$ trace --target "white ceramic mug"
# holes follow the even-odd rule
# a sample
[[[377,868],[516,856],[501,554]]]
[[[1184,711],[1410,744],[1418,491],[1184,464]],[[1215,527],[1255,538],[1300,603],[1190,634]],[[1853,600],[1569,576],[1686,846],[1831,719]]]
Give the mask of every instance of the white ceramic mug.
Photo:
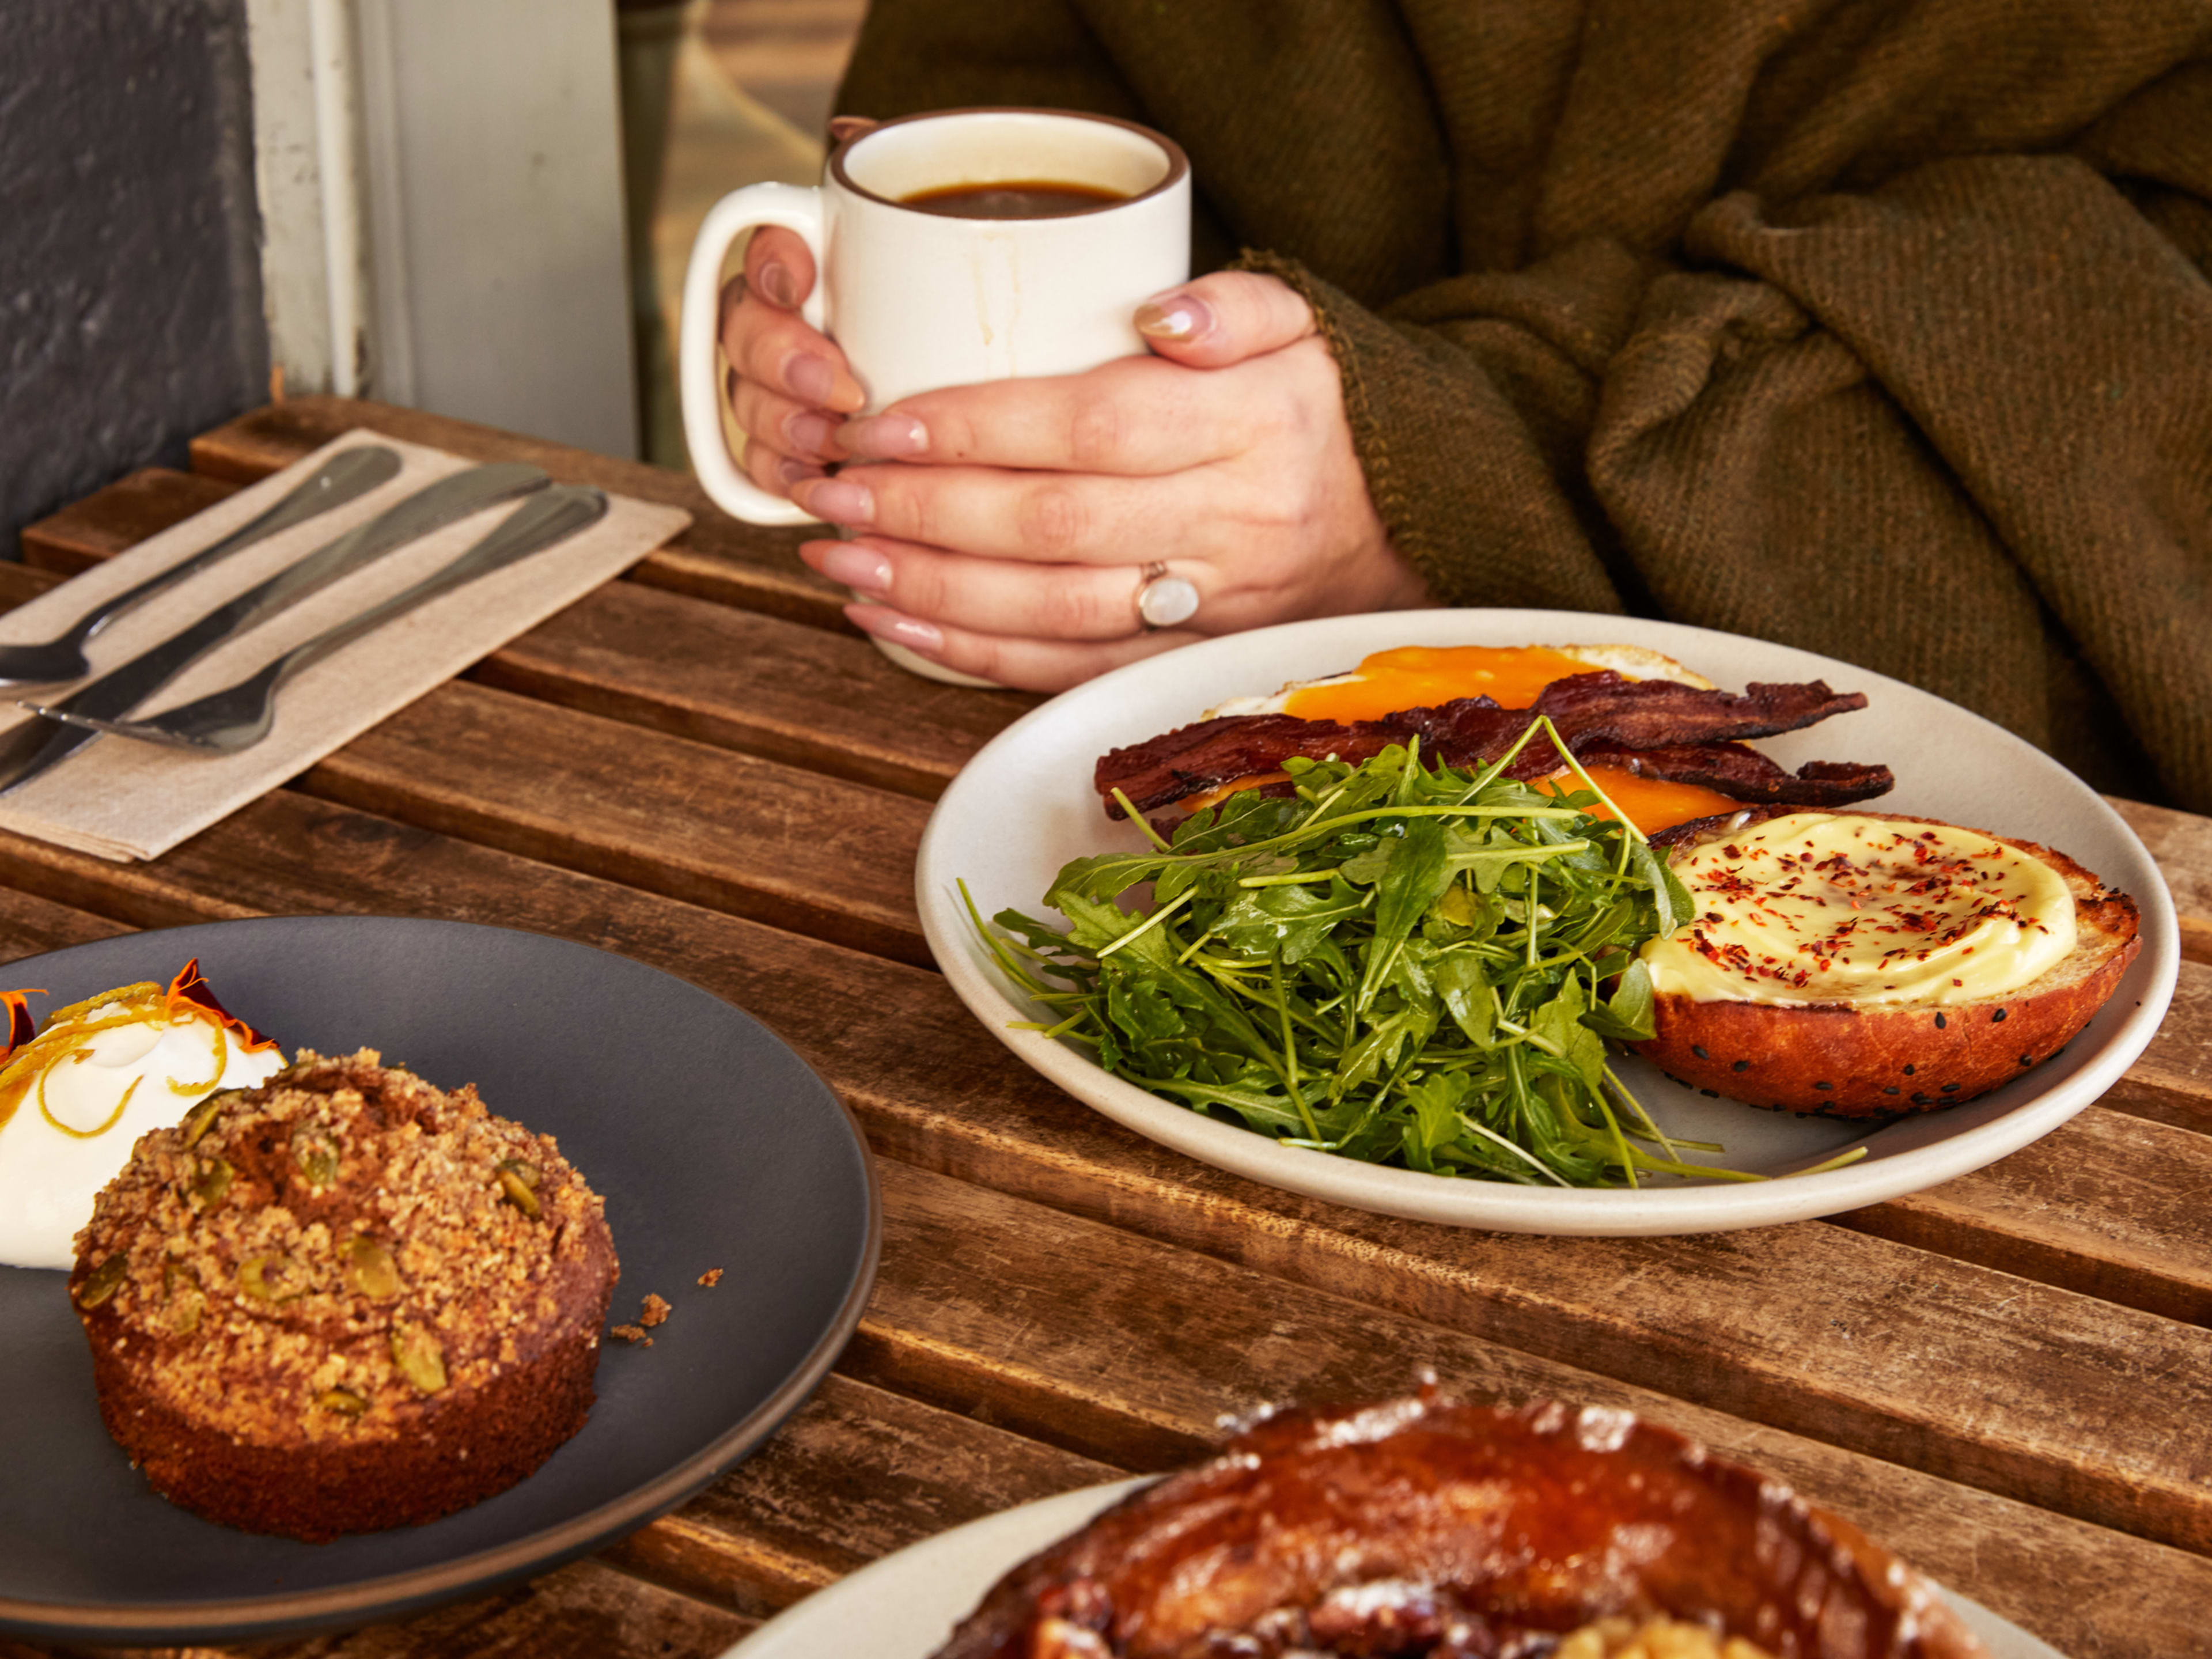
[[[686,435],[696,472],[710,497],[732,515],[763,526],[814,522],[797,504],[759,488],[738,468],[724,441],[718,335],[720,274],[732,241],[757,226],[781,225],[806,240],[818,273],[800,315],[838,343],[868,397],[867,413],[925,390],[1001,378],[1076,374],[1146,349],[1132,317],[1139,302],[1189,276],[1190,182],[1187,158],[1172,141],[1133,123],[1072,112],[975,108],[908,116],[872,127],[832,152],[818,190],[768,182],[733,191],[709,210],[694,246],[684,286],[678,364]],[[1042,181],[1084,185],[1121,198],[1053,216],[1012,219],[957,216],[908,204],[904,198],[950,187]],[[968,679],[890,647],[894,659],[933,677]]]

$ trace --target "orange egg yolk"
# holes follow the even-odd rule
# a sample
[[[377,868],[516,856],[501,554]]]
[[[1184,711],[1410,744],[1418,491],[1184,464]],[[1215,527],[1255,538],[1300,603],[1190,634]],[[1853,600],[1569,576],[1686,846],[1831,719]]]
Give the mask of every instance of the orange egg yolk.
[[[1591,765],[1585,768],[1592,781],[1637,828],[1648,836],[1693,819],[1741,810],[1745,803],[1701,786],[1648,778],[1616,768]],[[1533,787],[1562,796],[1582,789],[1583,784],[1572,773],[1565,769],[1538,781]],[[1601,804],[1593,809],[1592,816],[1609,820],[1613,816]]]
[[[1373,653],[1359,663],[1357,679],[1303,688],[1289,694],[1283,712],[1302,719],[1347,721],[1378,719],[1403,710],[1440,704],[1459,698],[1488,696],[1503,708],[1529,708],[1546,686],[1561,678],[1593,671],[1589,665],[1547,647],[1403,647]]]

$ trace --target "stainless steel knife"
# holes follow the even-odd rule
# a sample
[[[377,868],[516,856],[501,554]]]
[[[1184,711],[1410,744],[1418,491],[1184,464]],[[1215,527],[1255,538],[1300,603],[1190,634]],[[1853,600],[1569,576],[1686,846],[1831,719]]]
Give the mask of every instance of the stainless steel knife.
[[[420,537],[496,502],[542,488],[550,481],[541,468],[503,462],[475,467],[429,485],[364,524],[331,541],[147,651],[84,686],[59,706],[106,720],[124,714],[206,653],[258,625],[340,578]],[[102,733],[42,717],[15,728],[0,747],[0,796],[10,793],[99,738]]]

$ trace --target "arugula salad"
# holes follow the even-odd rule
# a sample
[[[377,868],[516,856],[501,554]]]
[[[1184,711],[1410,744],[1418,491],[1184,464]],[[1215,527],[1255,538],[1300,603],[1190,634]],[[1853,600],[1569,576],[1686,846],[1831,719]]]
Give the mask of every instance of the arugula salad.
[[[1107,1071],[1146,1090],[1292,1145],[1442,1176],[1568,1186],[1632,1186],[1650,1172],[1735,1180],[1755,1177],[1686,1161],[1684,1152],[1721,1149],[1667,1137],[1613,1074],[1605,1041],[1651,1036],[1654,995],[1638,949],[1690,918],[1688,895],[1640,834],[1621,819],[1591,817],[1605,797],[1577,765],[1576,792],[1546,793],[1501,775],[1522,745],[1549,723],[1539,719],[1504,757],[1474,774],[1425,763],[1416,745],[1390,748],[1363,763],[1289,760],[1294,799],[1245,791],[1196,813],[1145,852],[1105,854],[1069,862],[1044,896],[1066,930],[1008,908],[987,927],[969,898],[969,914],[1008,975],[1052,1017],[1022,1027],[1084,1043]]]

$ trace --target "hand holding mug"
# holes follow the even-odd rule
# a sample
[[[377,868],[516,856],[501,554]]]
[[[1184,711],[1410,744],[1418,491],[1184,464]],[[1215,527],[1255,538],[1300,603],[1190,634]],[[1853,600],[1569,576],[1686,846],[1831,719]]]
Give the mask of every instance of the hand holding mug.
[[[801,556],[862,598],[847,614],[873,635],[964,673],[1030,690],[1056,690],[1135,659],[1207,635],[1304,617],[1427,604],[1425,585],[1389,546],[1352,448],[1336,367],[1303,299],[1277,278],[1221,272],[1160,295],[1137,314],[1156,356],[1119,360],[1080,375],[996,382],[921,393],[834,428],[830,453],[855,458],[830,478],[811,468],[791,488],[800,505],[859,537],[805,544]],[[1190,611],[1139,611],[1139,597],[1176,599],[1177,584]]]

